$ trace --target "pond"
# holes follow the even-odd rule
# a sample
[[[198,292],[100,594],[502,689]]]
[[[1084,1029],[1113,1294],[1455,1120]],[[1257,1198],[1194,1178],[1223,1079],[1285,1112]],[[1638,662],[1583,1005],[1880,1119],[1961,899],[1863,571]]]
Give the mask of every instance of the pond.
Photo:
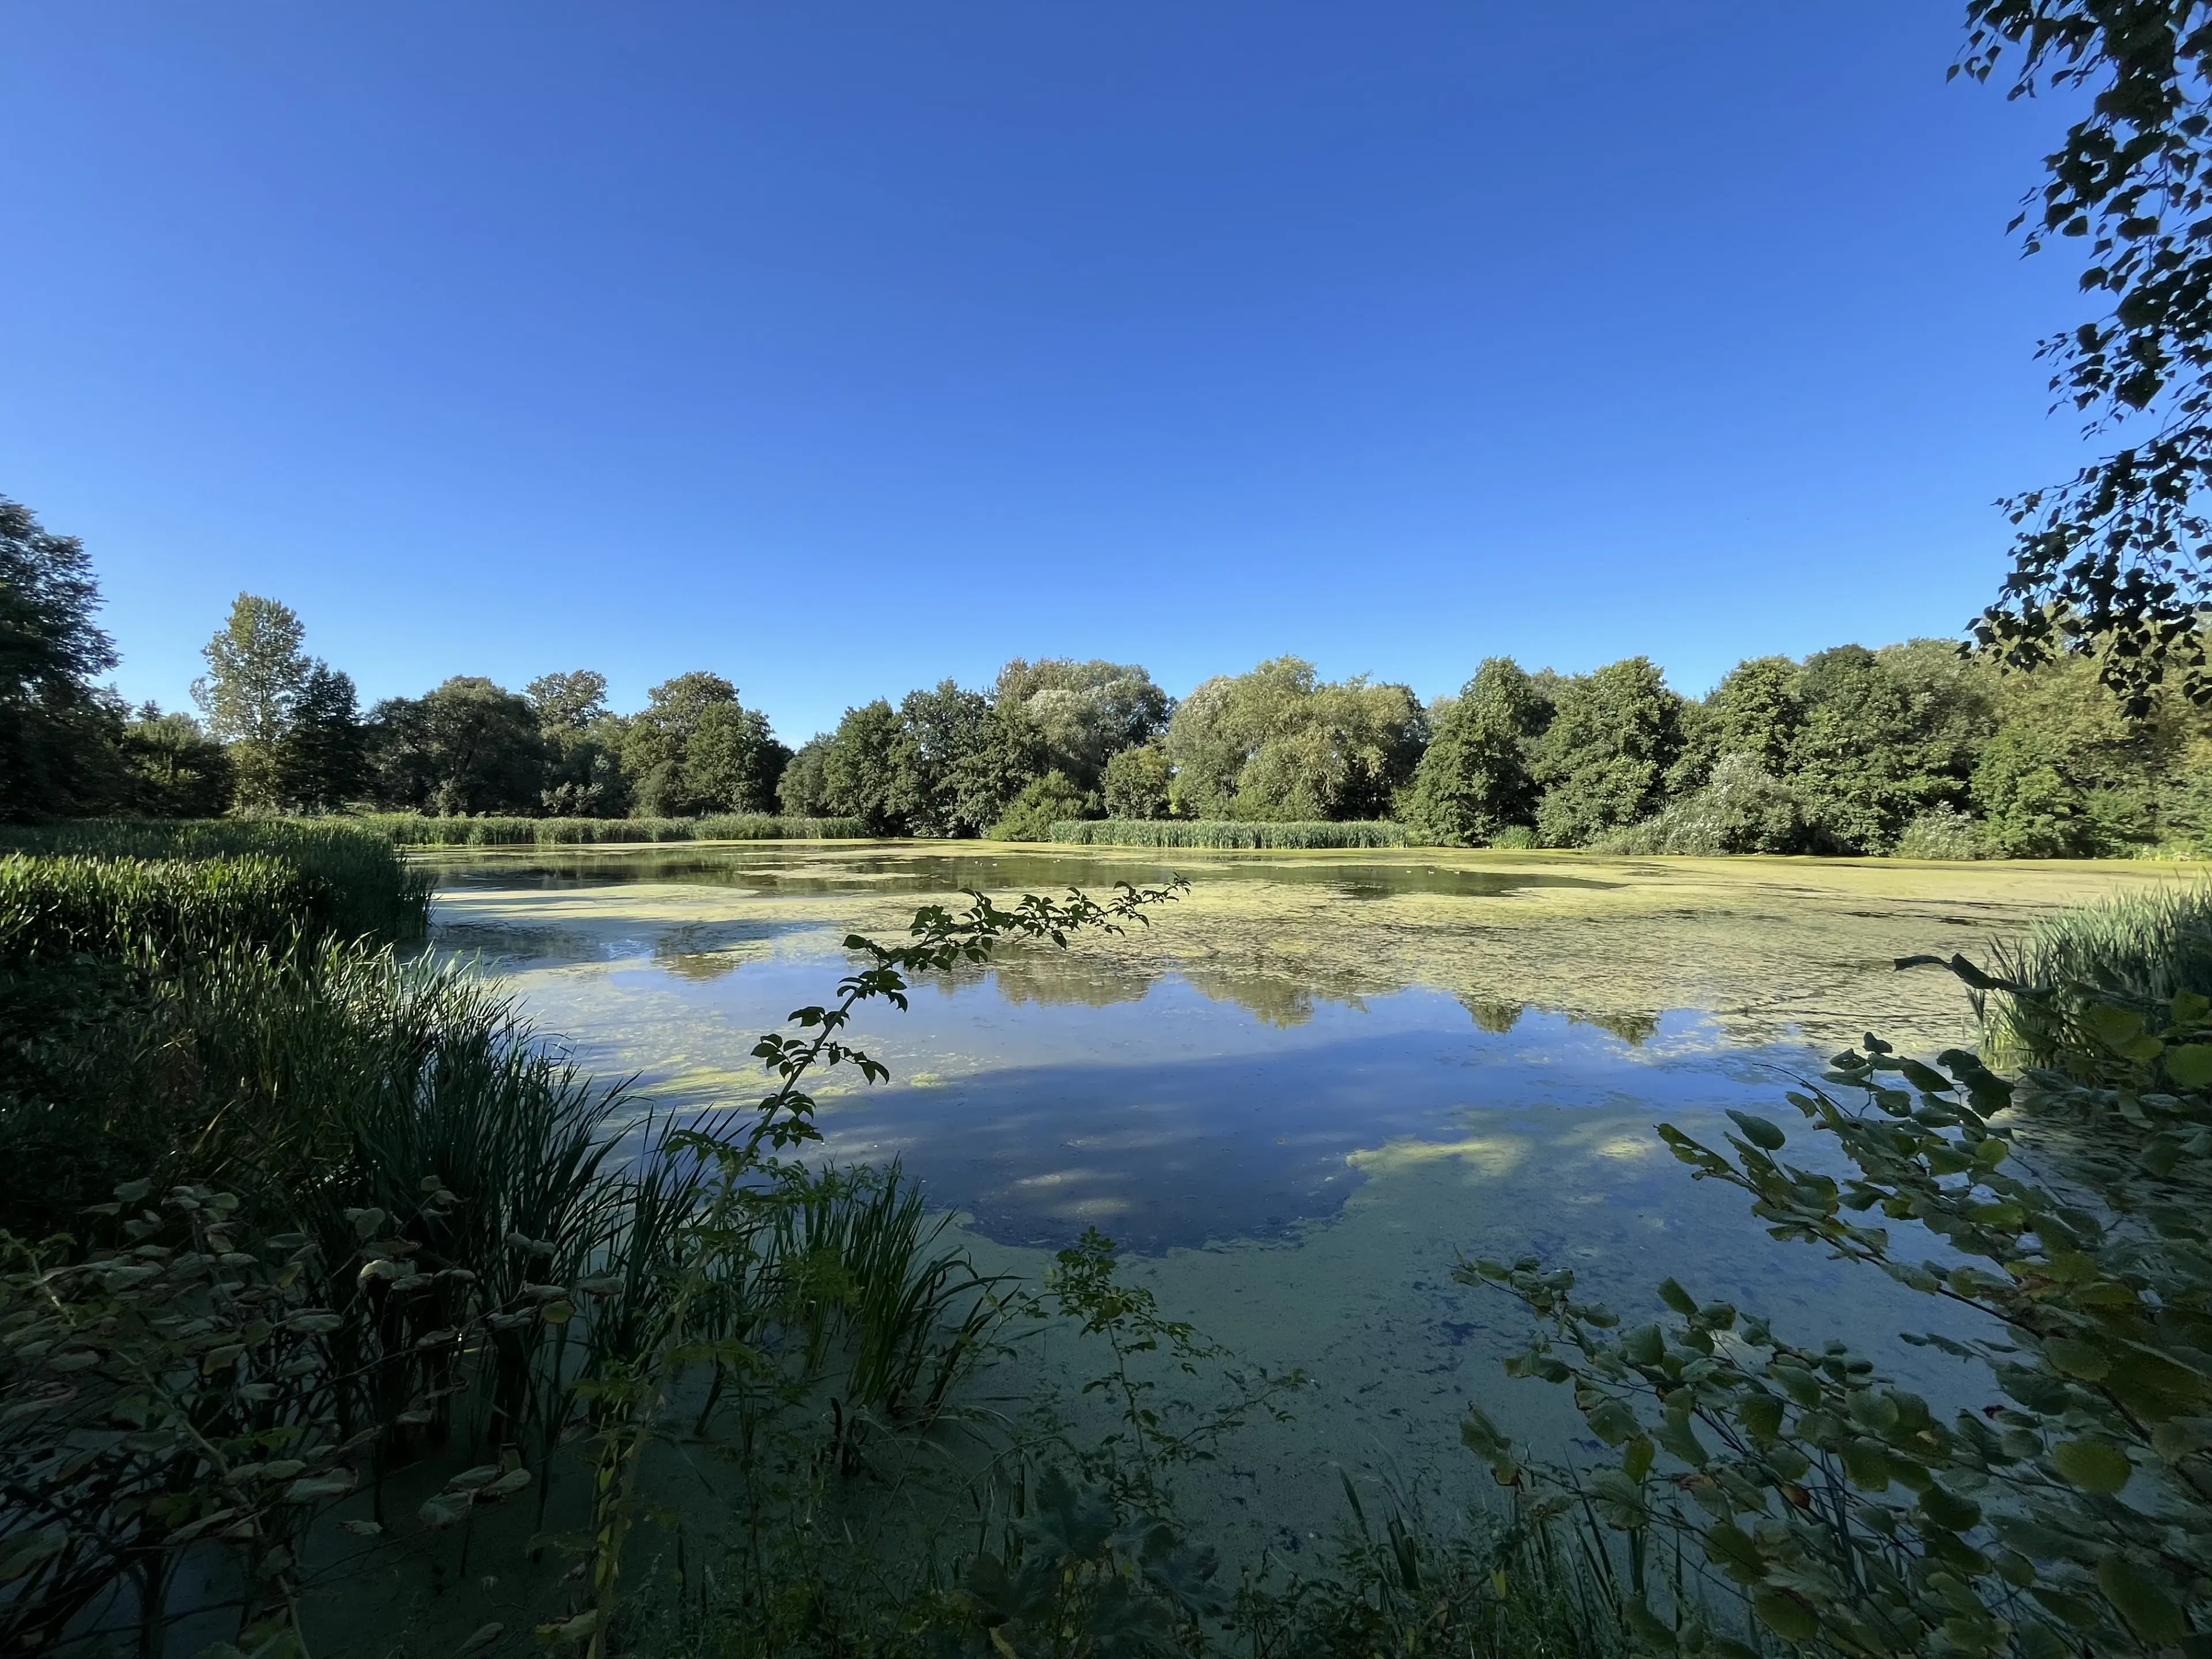
[[[1545,1257],[1639,1318],[1665,1275],[1768,1316],[1796,1340],[1835,1336],[1865,1347],[1938,1398],[1968,1382],[1894,1338],[1937,1316],[1926,1298],[1766,1237],[1738,1194],[1689,1179],[1652,1133],[1661,1121],[1716,1139],[1731,1107],[1790,1115],[1781,1091],[1869,1029],[1911,1051],[1972,1040],[1968,1006],[1949,975],[1893,970],[1902,954],[1981,951],[2044,911],[2169,878],[2147,865],[1912,865],[1881,860],[1611,860],[1571,854],[1430,852],[1155,854],[1121,849],[1016,850],[972,844],[835,843],[491,850],[440,854],[434,946],[479,955],[594,1073],[635,1077],[650,1110],[687,1113],[758,1098],[767,1085],[750,1048],[796,1006],[830,1000],[848,932],[896,938],[917,906],[977,887],[1000,896],[1189,877],[1191,893],[1125,935],[1007,952],[989,967],[918,987],[909,1012],[870,1007],[856,1039],[892,1070],[889,1085],[823,1091],[824,1152],[843,1161],[901,1161],[962,1223],[985,1267],[1040,1279],[1051,1252],[1094,1225],[1121,1242],[1167,1310],[1254,1360],[1312,1376],[1292,1425],[1267,1425],[1204,1477],[1205,1500],[1223,1516],[1333,1514],[1339,1466],[1413,1481],[1454,1463],[1456,1419],[1475,1395],[1518,1433],[1571,1438],[1574,1425],[1538,1385],[1504,1385],[1496,1364],[1526,1333],[1518,1308],[1449,1279],[1459,1254]],[[1035,1363],[1080,1370],[1082,1357],[1045,1352]]]

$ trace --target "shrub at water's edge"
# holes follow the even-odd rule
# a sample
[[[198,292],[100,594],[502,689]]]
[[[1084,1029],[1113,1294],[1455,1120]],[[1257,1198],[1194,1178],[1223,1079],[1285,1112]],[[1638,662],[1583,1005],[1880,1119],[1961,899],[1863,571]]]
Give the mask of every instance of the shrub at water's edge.
[[[1050,838],[1055,842],[1080,845],[1112,845],[1170,848],[1273,849],[1395,848],[1409,845],[1406,827],[1396,823],[1370,821],[1297,822],[1104,819],[1060,821],[1050,825]]]
[[[866,836],[866,827],[859,818],[779,817],[757,814],[709,816],[694,818],[648,817],[625,818],[434,816],[394,813],[368,814],[350,821],[369,828],[399,847],[609,844],[690,842],[856,839]]]

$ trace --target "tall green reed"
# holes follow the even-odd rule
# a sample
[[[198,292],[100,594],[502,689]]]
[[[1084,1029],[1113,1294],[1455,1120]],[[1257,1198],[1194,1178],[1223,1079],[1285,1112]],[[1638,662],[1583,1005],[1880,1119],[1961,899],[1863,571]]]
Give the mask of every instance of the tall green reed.
[[[400,847],[536,846],[687,842],[849,839],[864,837],[865,827],[859,819],[789,817],[769,815],[711,815],[697,818],[592,818],[502,817],[438,817],[411,814],[371,814],[349,821],[368,828]]]
[[[2081,1041],[2076,1025],[2087,1008],[2112,1003],[2147,1014],[2162,1009],[2184,992],[2212,995],[2212,882],[2133,892],[2039,919],[2019,940],[1997,942],[1990,951],[1991,973],[1972,991],[1991,1053],[2038,1066],[2055,1066]],[[2027,988],[2025,994],[2006,988],[2007,984]]]
[[[0,851],[112,860],[172,863],[258,858],[276,860],[297,870],[306,884],[300,910],[304,931],[404,942],[419,937],[425,928],[434,876],[404,865],[390,841],[349,820],[224,819],[179,821],[87,820],[36,826],[0,826]]]

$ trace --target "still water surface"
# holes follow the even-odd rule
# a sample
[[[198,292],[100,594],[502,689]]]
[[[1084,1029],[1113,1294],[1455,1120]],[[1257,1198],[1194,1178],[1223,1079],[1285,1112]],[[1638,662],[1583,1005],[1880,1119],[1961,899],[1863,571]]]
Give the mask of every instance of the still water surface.
[[[1987,1380],[1895,1339],[1946,1316],[1928,1297],[1767,1237],[1737,1192],[1688,1178],[1653,1133],[1662,1120],[1718,1145],[1732,1106],[1793,1122],[1783,1081],[1871,1026],[1911,1049],[1972,1040],[1965,1000],[1948,975],[1895,974],[1897,956],[1983,947],[2046,910],[2173,876],[2144,866],[1910,866],[1880,860],[1641,860],[1476,854],[1176,854],[1192,892],[1127,936],[1003,954],[989,969],[917,987],[908,1013],[871,1006],[858,1036],[894,1073],[888,1086],[822,1091],[828,1153],[843,1160],[901,1158],[939,1204],[963,1213],[978,1265],[1037,1282],[1055,1249],[1095,1224],[1134,1252],[1127,1271],[1245,1360],[1309,1375],[1291,1420],[1249,1429],[1191,1493],[1225,1549],[1297,1551],[1306,1537],[1273,1516],[1327,1517],[1341,1509],[1340,1476],[1429,1480],[1470,1499],[1487,1481],[1455,1445],[1469,1398],[1543,1449],[1595,1455],[1560,1391],[1504,1379],[1498,1361],[1528,1340],[1520,1308],[1450,1279],[1462,1255],[1539,1256],[1632,1319],[1654,1317],[1661,1277],[1767,1316],[1793,1340],[1846,1340],[1939,1403],[1971,1404]],[[907,843],[473,852],[442,855],[434,944],[502,970],[530,1012],[600,1075],[637,1075],[644,1103],[679,1112],[757,1100],[766,1083],[750,1048],[797,1006],[830,1001],[849,932],[896,938],[919,902],[1163,880],[1169,863],[1125,851],[1028,852]],[[1008,1399],[1043,1383],[1076,1398],[1096,1358],[1045,1327]],[[1822,1164],[1820,1144],[1793,1133],[1791,1157]]]
[[[1281,973],[1211,977],[1028,950],[991,969],[918,986],[908,1012],[870,1006],[859,1040],[892,1066],[893,1083],[835,1097],[822,1120],[832,1157],[902,1161],[936,1199],[1001,1243],[1059,1247],[1093,1224],[1142,1252],[1234,1239],[1281,1238],[1334,1213],[1364,1180],[1361,1157],[1398,1144],[1456,1145],[1481,1118],[1552,1107],[1672,1113],[1759,1104],[1817,1058],[1801,1040],[1743,1044],[1699,1009],[1582,1014],[1468,996],[1431,984],[1350,996]],[[686,848],[668,854],[507,856],[446,869],[435,939],[443,949],[476,952],[520,987],[533,1013],[597,1072],[635,1075],[656,1103],[705,1109],[760,1092],[744,1059],[755,1038],[799,1005],[826,1000],[845,964],[844,924],[822,919],[823,902],[915,903],[972,885],[998,894],[1164,879],[1166,866],[1128,858],[878,852],[845,856]],[[1616,884],[1588,876],[1401,861],[1218,864],[1198,879],[1321,894],[1356,931],[1360,911],[1383,899],[1493,900],[1544,889],[1605,892]]]

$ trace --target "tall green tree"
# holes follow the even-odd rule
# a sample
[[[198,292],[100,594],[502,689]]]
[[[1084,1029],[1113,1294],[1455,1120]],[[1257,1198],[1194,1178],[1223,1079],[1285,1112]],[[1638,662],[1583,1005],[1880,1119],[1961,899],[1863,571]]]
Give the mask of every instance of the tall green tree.
[[[1044,750],[1041,766],[1059,770],[1082,792],[1099,789],[1107,764],[1115,754],[1153,738],[1164,730],[1173,704],[1142,665],[1048,658],[1034,663],[1015,658],[1001,669],[990,699],[1005,717],[1035,732]]]
[[[546,753],[541,801],[548,814],[562,817],[620,817],[629,811],[633,793],[622,763],[629,724],[611,712],[606,702],[606,678],[596,671],[579,670],[543,675],[529,683],[523,695],[537,716]]]
[[[532,814],[539,809],[545,752],[535,712],[526,700],[483,677],[456,676],[419,699],[386,699],[373,710],[365,738],[371,797],[385,806],[441,814]]]
[[[1024,702],[992,699],[963,689],[948,678],[932,690],[911,691],[898,709],[907,740],[900,752],[904,772],[900,791],[909,827],[915,834],[961,838],[981,836],[1046,766],[1049,741],[1030,721]]]
[[[0,496],[0,816],[15,818],[98,811],[112,802],[122,776],[118,750],[123,713],[96,688],[94,678],[118,662],[112,642],[94,621],[101,598],[81,540],[49,533],[23,505]]]
[[[1907,822],[1940,802],[1954,805],[1965,792],[1965,777],[1929,769],[1925,750],[1929,710],[1916,702],[1908,686],[1875,652],[1856,645],[1831,648],[1807,658],[1801,683],[1805,716],[1793,742],[1788,776],[1804,799],[1810,816],[1831,852],[1875,854],[1889,851]]]
[[[1157,819],[1170,816],[1173,769],[1164,748],[1155,741],[1121,750],[1113,755],[1103,769],[1103,791],[1105,810],[1109,818]]]
[[[359,718],[356,691],[350,678],[318,660],[312,665],[291,708],[289,724],[274,747],[275,784],[279,799],[289,809],[316,813],[334,812],[361,795],[365,779],[366,737]]]
[[[1339,683],[1321,683],[1311,662],[1285,656],[1262,663],[1247,674],[1204,681],[1176,708],[1167,730],[1164,748],[1174,767],[1175,807],[1182,816],[1289,821],[1387,817],[1397,791],[1409,781],[1429,736],[1425,712],[1403,684],[1371,683],[1364,674]]]
[[[1607,832],[1636,823],[1655,812],[1663,799],[1663,780],[1681,750],[1682,699],[1666,686],[1662,672],[1649,659],[1638,655],[1560,682],[1553,696],[1553,717],[1535,749],[1536,775],[1544,790],[1537,809],[1537,833],[1546,846],[1583,847]]]
[[[825,775],[824,757],[830,741],[826,735],[818,735],[800,746],[785,769],[777,784],[778,801],[782,813],[794,817],[820,817],[832,815]]]
[[[141,707],[123,730],[120,750],[125,782],[120,804],[127,811],[158,818],[199,818],[222,816],[232,804],[231,763],[222,745],[209,737],[192,716],[180,712],[165,713],[150,702]]]
[[[240,806],[267,811],[283,805],[278,749],[313,665],[301,648],[305,630],[296,613],[279,601],[240,592],[223,625],[202,650],[208,672],[190,688],[211,735],[226,744],[233,764],[234,799]]]
[[[907,834],[915,804],[915,763],[909,730],[887,700],[878,699],[848,710],[823,746],[822,759],[824,799],[835,814],[859,818],[870,836],[889,836]]]
[[[1553,710],[1529,676],[1509,657],[1486,658],[1457,696],[1435,716],[1433,736],[1416,769],[1404,813],[1407,822],[1431,838],[1449,844],[1480,846],[1510,827],[1533,826],[1539,793],[1530,766],[1530,747],[1549,723]]]
[[[629,720],[623,763],[633,781],[638,809],[649,816],[696,816],[714,812],[753,812],[774,810],[775,784],[790,752],[775,740],[764,715],[743,707],[735,687],[728,679],[708,672],[691,672],[651,689],[647,708]]]
[[[605,676],[593,670],[552,672],[532,680],[522,693],[538,718],[541,732],[565,731],[581,734],[610,712],[606,702],[607,683]]]
[[[248,742],[272,750],[289,726],[294,707],[313,667],[301,649],[305,629],[297,615],[282,602],[240,592],[224,624],[202,650],[208,671],[191,689],[212,736],[225,743]]]
[[[2053,394],[2105,434],[2138,434],[2061,484],[2025,492],[2008,504],[2018,533],[2002,595],[1975,624],[1978,637],[2015,666],[2035,667],[2063,651],[2092,655],[2133,714],[2148,714],[2157,686],[2171,677],[2198,703],[2212,703],[2203,618],[2212,592],[2212,30],[2200,0],[1968,0],[1968,42],[1954,70],[1980,80],[2008,74],[2012,97],[2055,90],[2079,113],[2045,162],[2048,180],[2017,220],[2030,253],[2056,245],[2081,250],[2080,287],[2105,309],[2044,343]]]
[[[1685,751],[1669,783],[1679,793],[1701,786],[1721,758],[1730,754],[1747,755],[1762,771],[1778,777],[1787,771],[1796,733],[1803,720],[1802,670],[1797,663],[1784,656],[1767,656],[1741,661],[1694,709],[1686,708]]]

